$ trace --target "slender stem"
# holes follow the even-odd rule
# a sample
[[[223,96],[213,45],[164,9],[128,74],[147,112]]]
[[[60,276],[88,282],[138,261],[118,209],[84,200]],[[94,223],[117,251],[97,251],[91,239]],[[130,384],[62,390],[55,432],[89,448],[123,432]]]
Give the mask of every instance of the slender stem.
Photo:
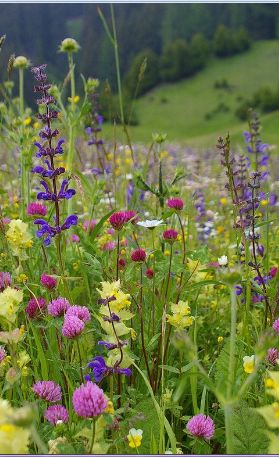
[[[19,93],[20,111],[20,117],[22,118],[24,114],[24,70],[23,68],[19,68]]]
[[[124,129],[125,123],[123,104],[122,89],[121,85],[120,66],[119,60],[118,45],[116,29],[114,11],[113,4],[110,4],[111,16],[112,25],[113,33],[113,43],[115,59],[116,69],[117,82],[118,90],[119,102],[120,112],[121,122]]]
[[[83,382],[83,378],[82,365],[82,360],[80,346],[79,342],[79,338],[76,339],[78,354],[79,358],[80,370],[81,382]]]
[[[142,349],[144,357],[148,375],[150,383],[151,383],[151,374],[149,366],[147,353],[145,345],[144,330],[143,312],[142,308],[143,302],[143,280],[142,265],[140,265],[140,292],[138,308],[140,317],[141,337]]]
[[[235,453],[233,452],[232,433],[231,421],[232,411],[232,406],[228,404],[225,404],[224,406],[225,420],[225,424],[226,444],[226,452],[227,454],[231,454]]]
[[[93,450],[94,443],[95,439],[96,426],[96,422],[95,418],[93,418],[92,429],[92,436],[91,443],[90,447],[89,454],[92,454]]]
[[[120,249],[120,235],[118,230],[117,233],[117,247],[116,264],[116,282],[119,278],[119,265]]]
[[[235,358],[236,336],[237,313],[237,303],[235,291],[233,287],[230,289],[231,305],[231,318],[230,341],[229,364],[228,380],[227,389],[227,399],[230,399],[232,392],[232,388],[234,380],[235,370]]]

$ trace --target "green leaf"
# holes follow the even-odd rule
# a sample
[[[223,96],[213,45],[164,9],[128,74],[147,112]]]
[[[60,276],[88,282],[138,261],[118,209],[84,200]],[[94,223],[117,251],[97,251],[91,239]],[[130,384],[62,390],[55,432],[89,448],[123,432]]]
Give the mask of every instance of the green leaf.
[[[268,438],[265,432],[266,426],[264,421],[255,409],[250,408],[245,402],[243,402],[233,409],[231,420],[232,446],[232,450],[234,454],[266,454],[268,447]]]
[[[108,219],[114,211],[113,210],[103,216],[100,221],[96,224],[90,235],[90,241],[92,242],[94,240],[101,230],[104,224]]]
[[[217,389],[222,393],[226,393],[227,389],[229,366],[230,341],[228,340],[225,344],[220,353],[217,359],[215,369],[215,381]],[[244,371],[243,366],[243,356],[247,355],[245,350],[244,345],[241,341],[236,341],[235,360],[235,373],[233,387],[233,393],[236,395],[244,380],[247,376]]]
[[[155,408],[157,413],[160,427],[163,425],[165,428],[169,438],[172,450],[172,451],[175,455],[176,451],[176,446],[177,440],[168,420],[163,413],[155,397],[151,386],[148,380],[145,375],[138,366],[134,363],[133,364],[137,370],[138,370],[142,377],[146,385],[149,392]]]
[[[175,367],[174,367],[167,365],[161,365],[158,367],[163,368],[164,368],[164,370],[174,373],[180,374],[180,371]]]

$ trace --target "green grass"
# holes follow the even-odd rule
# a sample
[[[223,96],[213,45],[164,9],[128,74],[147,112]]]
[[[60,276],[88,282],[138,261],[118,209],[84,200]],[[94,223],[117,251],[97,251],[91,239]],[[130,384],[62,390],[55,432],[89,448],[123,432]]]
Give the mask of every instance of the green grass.
[[[133,141],[148,142],[151,138],[153,132],[167,132],[169,142],[179,142],[198,147],[206,147],[215,146],[217,137],[230,131],[233,141],[242,143],[242,131],[247,128],[247,124],[240,122],[234,113],[239,103],[240,98],[248,98],[258,89],[263,86],[277,87],[278,81],[277,76],[279,72],[279,41],[257,41],[248,52],[226,59],[212,59],[204,70],[192,78],[183,80],[174,84],[165,84],[158,87],[140,99],[136,101],[135,107],[140,126],[128,128]],[[279,119],[279,111],[261,117],[264,130],[263,132],[265,140],[272,143],[279,143],[278,123]],[[214,82],[225,78],[232,87],[231,91],[215,89]],[[212,116],[210,120],[206,120],[205,115],[215,110],[221,102],[230,109],[226,112],[219,112]],[[105,133],[111,133],[111,127],[105,127]]]

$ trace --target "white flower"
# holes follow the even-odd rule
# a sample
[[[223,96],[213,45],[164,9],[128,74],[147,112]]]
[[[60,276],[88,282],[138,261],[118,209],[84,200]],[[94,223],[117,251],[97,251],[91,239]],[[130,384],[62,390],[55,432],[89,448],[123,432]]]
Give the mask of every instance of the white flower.
[[[137,222],[137,225],[144,227],[144,228],[153,229],[158,226],[164,223],[164,221],[162,220],[147,220],[145,221],[141,221]]]
[[[218,262],[220,266],[226,266],[228,263],[228,259],[226,255],[221,256],[219,259],[218,257]]]
[[[133,179],[133,175],[130,173],[128,174],[126,174],[126,180],[132,180]]]

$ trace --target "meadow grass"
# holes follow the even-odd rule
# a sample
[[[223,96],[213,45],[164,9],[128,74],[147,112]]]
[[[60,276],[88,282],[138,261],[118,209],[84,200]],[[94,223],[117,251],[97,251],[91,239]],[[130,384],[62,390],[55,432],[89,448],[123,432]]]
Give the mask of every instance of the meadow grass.
[[[225,135],[229,130],[232,135],[232,139],[241,142],[241,134],[245,127],[245,123],[239,121],[235,114],[239,98],[249,98],[255,91],[264,86],[277,87],[278,83],[276,76],[279,70],[279,41],[256,41],[250,50],[240,55],[222,59],[211,59],[208,63],[207,67],[194,77],[172,84],[161,85],[148,93],[136,101],[135,108],[139,122],[138,126],[129,128],[131,135],[135,141],[143,142],[151,138],[153,131],[167,132],[169,142],[178,142],[187,145],[205,147],[213,147],[219,134]],[[262,123],[268,134],[271,142],[278,142],[277,127],[278,112],[262,116]],[[232,87],[231,91],[214,89],[214,83],[225,78]],[[205,115],[215,110],[221,102],[229,108],[229,111],[216,113],[210,120],[205,120]],[[112,126],[106,125],[105,132],[112,133]]]

